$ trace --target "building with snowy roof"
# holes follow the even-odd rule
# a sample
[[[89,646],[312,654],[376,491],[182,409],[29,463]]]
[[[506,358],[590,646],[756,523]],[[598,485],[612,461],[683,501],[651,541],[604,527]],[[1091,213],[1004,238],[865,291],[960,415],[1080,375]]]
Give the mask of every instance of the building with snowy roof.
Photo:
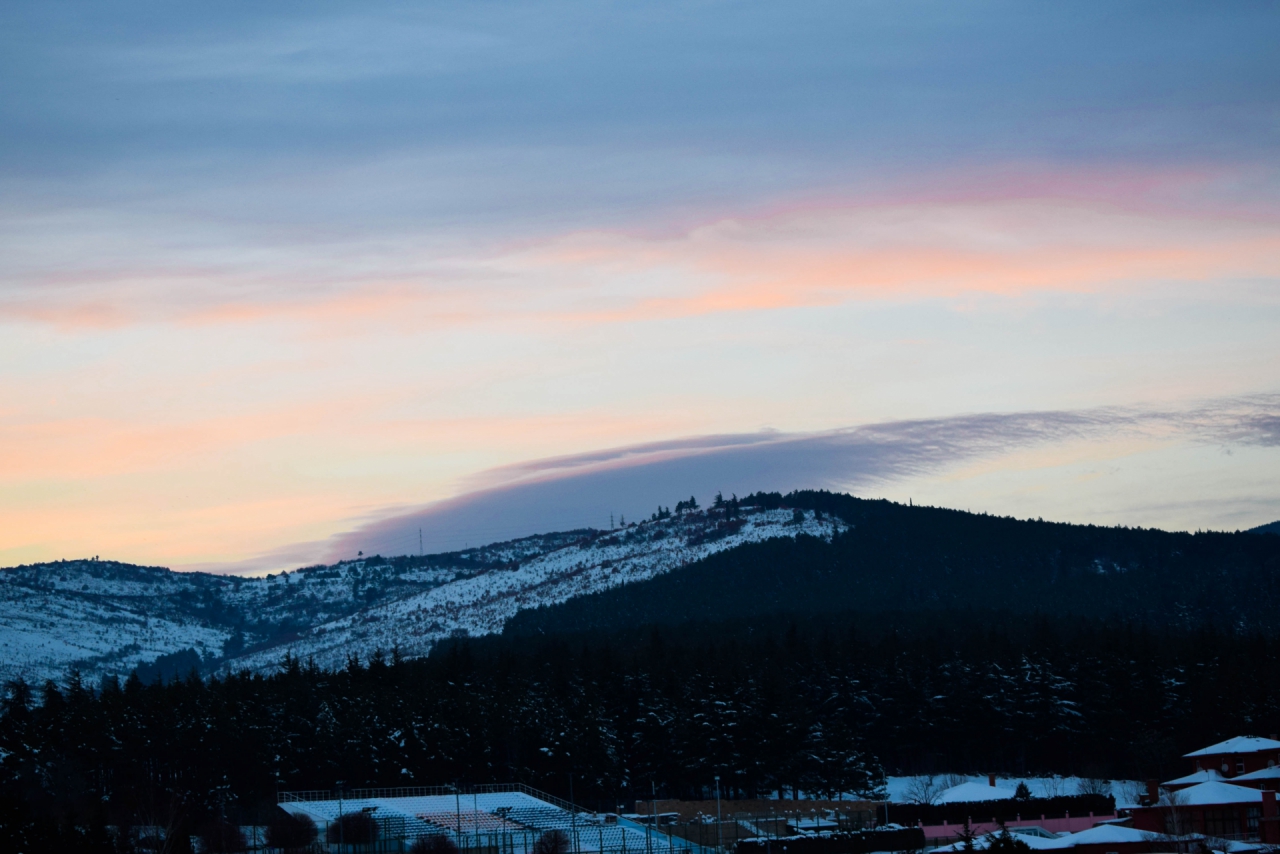
[[[1276,793],[1221,781],[1208,781],[1181,789],[1165,791],[1157,803],[1132,810],[1132,824],[1138,830],[1182,836],[1191,833],[1228,840],[1257,840],[1280,843],[1280,826],[1277,812]]]
[[[1024,833],[1017,828],[1009,828],[1016,838],[1033,851],[1068,851],[1072,854],[1147,854],[1186,849],[1188,845],[1206,838],[1195,834],[1178,837],[1111,823],[1103,823],[1079,832],[1048,838],[1040,835]],[[1214,843],[1214,849],[1236,854],[1257,850],[1259,846],[1225,841],[1220,839],[1207,840]],[[989,833],[974,840],[973,847],[977,850],[987,850],[999,833]],[[965,850],[963,841],[934,850],[933,854],[956,854]]]
[[[1225,779],[1280,765],[1280,739],[1249,736],[1237,736],[1204,748],[1185,754],[1184,758],[1194,760],[1196,770],[1218,770]]]
[[[987,784],[975,782],[967,782],[949,788],[942,792],[935,803],[941,804],[960,803],[972,803],[1012,799],[1016,797],[1016,791],[996,786],[994,775],[989,775]]]
[[[317,825],[320,840],[331,851],[344,854],[406,851],[418,838],[445,837],[464,854],[531,854],[537,841],[546,834],[563,833],[572,854],[710,854],[710,850],[688,841],[615,815],[588,812],[570,803],[522,785],[480,786],[465,791],[448,787],[424,787],[338,791],[281,792],[277,806],[292,815],[305,816]],[[339,817],[355,815],[368,816],[376,827],[372,841],[353,849],[341,836]]]
[[[1239,775],[1231,779],[1231,783],[1238,785],[1246,785],[1254,788],[1280,790],[1280,766],[1274,766]]]
[[[1191,773],[1160,784],[1164,788],[1171,790],[1181,789],[1207,782],[1219,782],[1225,779],[1220,772],[1214,769],[1196,770]]]

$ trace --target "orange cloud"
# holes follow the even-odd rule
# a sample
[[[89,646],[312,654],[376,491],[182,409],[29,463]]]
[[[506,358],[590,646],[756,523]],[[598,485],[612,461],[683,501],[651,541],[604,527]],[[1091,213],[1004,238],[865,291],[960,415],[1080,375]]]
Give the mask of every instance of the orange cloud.
[[[984,183],[939,181],[932,197],[827,199],[708,220],[674,236],[582,231],[493,251],[442,257],[410,244],[375,254],[366,248],[335,248],[331,257],[268,257],[261,268],[179,266],[61,273],[45,287],[24,289],[0,304],[0,318],[78,328],[106,328],[142,322],[231,325],[280,321],[332,331],[367,326],[414,331],[513,321],[625,322],[703,314],[832,304],[853,300],[952,298],[969,294],[1017,297],[1041,291],[1089,292],[1161,281],[1204,282],[1280,275],[1280,223],[1273,213],[1206,202],[1213,177],[1190,172],[1171,174],[1046,173]]]
[[[602,278],[680,281],[679,292],[653,296],[638,288],[615,297],[613,306],[584,308],[570,314],[577,320],[616,322],[840,303],[852,300],[951,298],[972,294],[1018,297],[1045,291],[1091,293],[1162,282],[1188,282],[1214,285],[1232,279],[1280,276],[1280,228],[1273,224],[1120,213],[1072,205],[985,203],[850,211],[791,212],[768,220],[722,222],[674,240],[655,241],[620,235],[588,234],[566,237],[566,246],[548,250],[535,261],[555,270],[586,267]]]

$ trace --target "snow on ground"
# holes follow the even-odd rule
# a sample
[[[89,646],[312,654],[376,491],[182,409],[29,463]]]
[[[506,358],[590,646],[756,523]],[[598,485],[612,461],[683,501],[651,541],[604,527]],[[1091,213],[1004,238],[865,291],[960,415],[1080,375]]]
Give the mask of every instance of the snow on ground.
[[[997,788],[1015,791],[1019,782],[1025,782],[1033,797],[1047,797],[1079,794],[1086,780],[1079,777],[1009,777],[997,776],[996,781]],[[1145,787],[1139,781],[1114,780],[1108,782],[1111,794],[1115,797],[1117,807],[1137,806],[1137,795],[1145,791]],[[895,803],[908,803],[907,789],[915,778],[911,776],[893,776],[885,778],[889,800]],[[937,775],[940,790],[964,783],[977,783],[984,786],[988,785],[988,776]]]
[[[232,668],[275,669],[286,651],[326,666],[342,666],[350,653],[366,657],[398,645],[405,655],[424,655],[437,640],[456,634],[481,635],[499,631],[518,610],[550,604],[663,574],[721,551],[752,542],[804,534],[828,539],[846,527],[842,522],[810,512],[743,507],[741,518],[729,520],[723,512],[693,511],[608,531],[586,529],[533,536],[443,555],[386,558],[375,556],[250,579],[183,572],[90,559],[0,569],[0,681],[21,676],[31,682],[64,678],[74,666],[90,681],[108,673],[125,673],[162,655],[195,648],[207,665],[215,661]]]
[[[397,644],[405,655],[423,655],[435,641],[455,634],[482,635],[498,632],[519,610],[552,604],[625,584],[643,581],[733,547],[778,537],[794,537],[802,534],[828,539],[846,527],[842,522],[806,511],[798,520],[790,509],[745,513],[740,525],[710,528],[701,513],[638,525],[595,538],[587,537],[531,559],[448,582],[433,589],[321,624],[284,648],[274,648],[236,660],[233,665],[261,669],[278,662],[286,648],[298,657],[313,657],[320,666],[341,666],[352,650],[388,649]]]
[[[128,671],[163,654],[180,649],[219,650],[231,632],[194,620],[154,607],[161,599],[154,585],[125,581],[125,596],[104,597],[102,584],[76,579],[74,589],[52,585],[43,589],[0,576],[0,666],[0,681],[22,676],[32,681],[63,676],[70,665],[81,666],[90,676],[101,670]],[[74,572],[57,576],[71,580]]]

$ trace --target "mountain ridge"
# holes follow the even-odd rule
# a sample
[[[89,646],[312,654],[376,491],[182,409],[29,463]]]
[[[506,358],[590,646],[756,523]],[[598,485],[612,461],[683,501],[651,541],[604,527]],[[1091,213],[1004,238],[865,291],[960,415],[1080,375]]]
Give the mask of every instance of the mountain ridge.
[[[56,680],[75,668],[89,679],[114,674],[174,675],[176,669],[273,671],[287,654],[330,669],[344,666],[350,655],[367,659],[378,650],[419,657],[448,637],[559,632],[699,620],[736,620],[785,611],[795,614],[888,612],[1023,612],[1045,609],[1065,615],[1111,617],[1181,628],[1213,624],[1236,630],[1280,628],[1280,539],[1237,533],[1187,533],[1024,520],[812,491],[764,493],[702,509],[684,501],[644,522],[613,530],[581,529],[537,535],[460,551],[421,556],[366,557],[250,578],[168,570],[94,559],[0,569],[0,679]]]
[[[759,497],[763,504],[782,504],[841,517],[850,527],[831,541],[764,542],[714,556],[686,570],[622,589],[603,591],[549,607],[524,611],[506,625],[507,635],[613,630],[619,627],[758,618],[785,611],[796,614],[908,611],[955,615],[957,611],[1030,612],[1108,618],[1180,629],[1213,626],[1239,631],[1280,629],[1280,540],[1243,533],[1189,533],[1013,519],[941,508],[910,506],[819,491]]]
[[[652,577],[744,543],[773,537],[834,536],[843,524],[812,512],[807,515],[748,506],[731,519],[728,510],[685,508],[612,531],[582,529],[531,536],[461,551],[422,556],[370,557],[249,578],[172,570],[93,559],[21,566],[0,570],[0,679],[40,680],[60,677],[73,667],[89,678],[121,673],[191,650],[207,669],[273,670],[286,653],[329,667],[341,667],[350,655],[365,656],[397,647],[406,655],[423,655],[442,637],[497,632],[518,610]]]

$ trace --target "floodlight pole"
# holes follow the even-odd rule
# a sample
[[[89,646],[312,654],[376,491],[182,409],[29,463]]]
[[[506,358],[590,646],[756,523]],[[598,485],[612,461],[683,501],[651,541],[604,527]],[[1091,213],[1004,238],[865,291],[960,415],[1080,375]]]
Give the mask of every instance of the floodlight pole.
[[[571,817],[571,829],[574,854],[578,854],[578,839],[576,827],[576,807],[573,796],[573,772],[569,773],[569,797]]]
[[[345,783],[342,779],[335,782],[338,794],[339,804],[338,824],[339,828],[339,851],[341,852],[344,845],[344,829],[342,820],[343,810],[343,790]]]
[[[720,780],[719,775],[715,775],[715,780],[717,811],[717,846],[718,850],[723,850],[721,819],[720,788],[719,784]]]
[[[652,829],[657,829],[656,806],[656,781],[651,778],[651,818],[650,825]]]

